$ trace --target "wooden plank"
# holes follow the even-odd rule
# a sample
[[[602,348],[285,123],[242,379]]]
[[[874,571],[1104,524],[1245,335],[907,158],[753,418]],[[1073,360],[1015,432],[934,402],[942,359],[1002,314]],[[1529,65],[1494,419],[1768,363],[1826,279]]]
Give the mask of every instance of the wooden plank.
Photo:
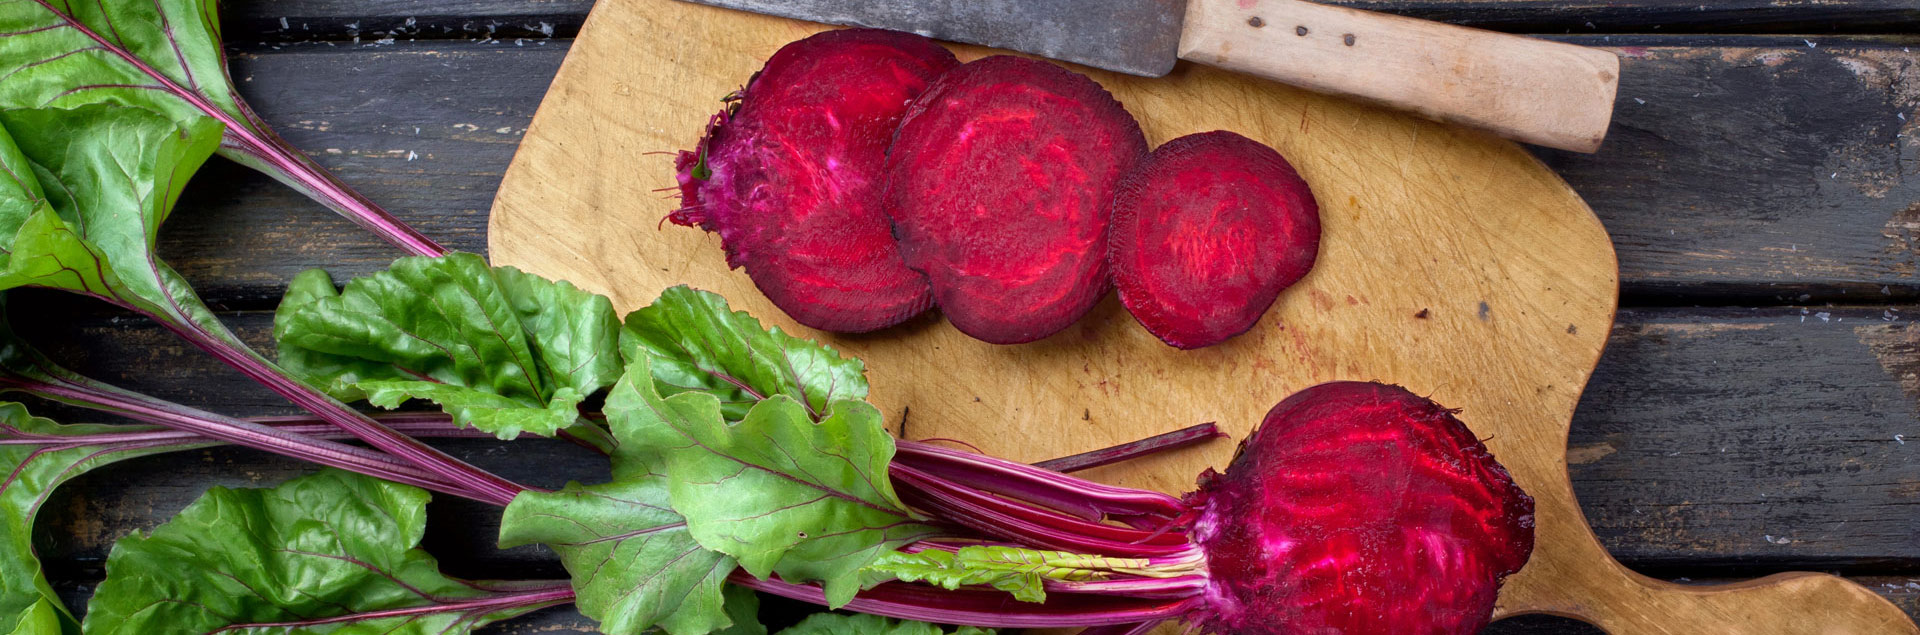
[[[1682,38],[1597,38],[1625,55],[1614,125],[1603,151],[1592,156],[1542,150],[1538,153],[1580,191],[1606,223],[1620,257],[1627,303],[1682,303],[1800,304],[1810,302],[1866,303],[1920,297],[1914,274],[1920,241],[1920,181],[1911,179],[1920,158],[1920,85],[1910,71],[1918,58],[1904,44],[1719,38],[1714,46],[1677,46]]]
[[[328,41],[372,43],[390,37],[396,40],[437,39],[481,41],[570,37],[576,33],[594,3],[590,0],[248,0],[224,5],[222,15],[224,31],[230,43]]]
[[[1910,72],[1920,57],[1899,45],[1855,39],[1824,40],[1818,48],[1778,38],[1716,38],[1712,46],[1687,46],[1688,38],[1629,39],[1613,133],[1598,155],[1541,153],[1592,205],[1613,234],[1628,304],[1906,302],[1920,298],[1920,178],[1920,138],[1908,132],[1920,123],[1920,82]],[[256,50],[237,56],[233,66],[245,95],[296,145],[430,235],[458,248],[480,251],[491,194],[567,45],[560,39],[547,44],[400,44],[374,47],[302,45]],[[395,252],[343,220],[257,174],[217,161],[196,180],[163,237],[165,255],[215,303],[232,308],[270,307],[287,277],[304,268],[322,266],[357,274],[382,266]]]
[[[1726,33],[1862,33],[1903,31],[1920,18],[1920,9],[1903,0],[1842,0],[1814,3],[1791,3],[1772,0],[1634,0],[1622,2],[1584,0],[1328,0],[1332,4],[1512,32],[1551,33],[1721,32]],[[447,0],[251,0],[229,4],[223,15],[229,37],[235,41],[304,41],[314,39],[348,40],[357,35],[367,42],[397,29],[399,38],[471,39],[491,34],[500,39],[549,36],[572,37],[593,5],[592,0]]]
[[[1620,559],[1639,567],[1719,567],[1767,570],[1920,566],[1920,384],[1919,325],[1912,324],[1913,307],[1897,309],[1653,310],[1623,311],[1574,421],[1569,454],[1575,490],[1595,531]]]
[[[1613,553],[1631,565],[1675,575],[1674,568],[1756,572],[1803,568],[1857,572],[1920,571],[1920,415],[1920,327],[1909,319],[1920,307],[1900,309],[1756,310],[1649,309],[1624,312],[1573,424],[1570,451],[1574,484],[1588,518]],[[75,315],[55,303],[34,311],[13,310],[21,331],[70,367],[136,390],[241,416],[290,412],[278,399],[141,320]],[[48,524],[48,534],[73,537],[52,552],[58,560],[98,561],[112,535],[157,522],[210,484],[270,482],[296,473],[301,467],[248,451],[216,449],[184,461],[151,458],[107,468],[67,491],[89,491],[84,503],[65,494],[50,510],[82,505]],[[447,447],[484,466],[541,485],[560,485],[567,477],[591,480],[604,463],[563,442],[447,442]],[[435,505],[435,513],[461,517],[463,552],[485,562],[492,529],[477,508],[452,501]],[[241,335],[257,345],[268,342],[270,314],[251,312],[225,316]],[[69,410],[56,418],[77,420]]]

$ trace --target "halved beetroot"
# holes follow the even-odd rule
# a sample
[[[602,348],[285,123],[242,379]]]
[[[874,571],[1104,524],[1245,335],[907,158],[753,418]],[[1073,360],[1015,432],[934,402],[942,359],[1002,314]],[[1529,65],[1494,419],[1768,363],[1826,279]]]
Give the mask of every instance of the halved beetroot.
[[[776,305],[801,324],[828,331],[865,332],[897,324],[929,308],[932,299],[924,277],[904,266],[880,205],[886,149],[909,103],[937,77],[959,64],[949,51],[919,35],[870,28],[823,32],[789,44],[777,51],[739,94],[733,107],[716,115],[698,149],[681,152],[676,162],[683,207],[668,217],[674,224],[699,226],[720,234],[731,267],[744,267],[758,288]]]
[[[1499,584],[1526,563],[1533,545],[1533,503],[1452,411],[1394,385],[1340,381],[1308,388],[1277,404],[1242,446],[1224,475],[1208,472],[1188,501],[1201,511],[1193,532],[1207,555],[1211,581],[1205,608],[1192,617],[1210,632],[1243,634],[1320,633],[1417,635],[1474,633],[1489,621]]]
[[[1109,250],[1113,277],[1123,304],[1144,327],[1169,345],[1184,349],[1211,346],[1248,330],[1255,325],[1281,291],[1308,273],[1316,258],[1320,236],[1318,207],[1307,184],[1279,153],[1261,143],[1225,130],[1183,136],[1160,146],[1123,181],[1115,201]]]
[[[1138,124],[1110,94],[1091,79],[1046,62],[997,55],[965,64],[940,79],[913,104],[888,153],[886,207],[908,266],[926,273],[938,304],[958,330],[990,343],[1009,344],[1039,340],[1072,324],[1098,301],[1107,289],[1105,255],[1111,198],[1120,179],[1145,155],[1147,146]]]

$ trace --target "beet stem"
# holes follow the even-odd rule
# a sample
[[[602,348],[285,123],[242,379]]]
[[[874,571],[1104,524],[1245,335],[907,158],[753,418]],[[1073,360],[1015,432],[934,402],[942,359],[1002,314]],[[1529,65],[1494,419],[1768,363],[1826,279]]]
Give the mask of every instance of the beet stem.
[[[1140,458],[1162,452],[1186,447],[1214,439],[1228,437],[1214,423],[1208,422],[1124,444],[1035,463],[1035,467],[1065,473],[1076,472]]]
[[[890,471],[905,500],[910,504],[933,513],[937,518],[962,525],[987,535],[1052,549],[1119,557],[1174,556],[1193,550],[1185,533],[1180,531],[1152,533],[1085,520],[1020,501],[1002,498],[896,463]]]
[[[1102,514],[1179,517],[1189,512],[1188,507],[1178,498],[1158,492],[1108,485],[1013,461],[905,440],[897,441],[896,464],[902,464],[953,480],[966,482],[970,486],[1042,505],[1057,506],[1062,511],[1089,518]]]

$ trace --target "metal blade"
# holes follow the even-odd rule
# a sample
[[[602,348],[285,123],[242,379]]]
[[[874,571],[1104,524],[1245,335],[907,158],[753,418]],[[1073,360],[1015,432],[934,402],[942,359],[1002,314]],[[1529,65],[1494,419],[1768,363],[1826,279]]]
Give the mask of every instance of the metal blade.
[[[818,22],[908,31],[938,39],[1003,48],[1135,75],[1160,76],[1170,72],[1176,60],[1186,0],[688,0],[702,4]]]

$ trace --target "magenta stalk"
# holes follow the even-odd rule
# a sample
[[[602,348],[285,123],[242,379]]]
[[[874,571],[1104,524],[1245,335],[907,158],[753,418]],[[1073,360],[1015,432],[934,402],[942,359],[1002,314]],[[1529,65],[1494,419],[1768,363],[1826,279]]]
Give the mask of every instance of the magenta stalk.
[[[223,339],[205,330],[204,325],[159,319],[160,323],[199,348],[308,411],[378,449],[434,474],[458,487],[460,495],[504,507],[520,492],[531,489],[511,482],[473,466],[411,437],[394,431],[312,387],[291,377],[253,350],[228,343],[236,337],[227,332],[228,339]]]
[[[85,386],[73,384],[25,386],[14,380],[0,380],[9,386],[50,399],[85,405],[208,439],[239,445],[444,493],[490,502],[445,479],[385,454],[264,425],[226,417],[170,403],[149,401],[105,386]],[[144,447],[167,444],[165,440],[132,441]]]
[[[485,597],[418,607],[363,612],[333,617],[284,622],[239,624],[231,625],[212,632],[219,633],[249,629],[294,629],[332,624],[349,623],[386,618],[455,613],[472,618],[503,611],[552,606],[573,602],[576,594],[566,582],[544,583],[531,589],[508,592],[501,592]]]
[[[1070,473],[1132,460],[1153,454],[1194,445],[1217,438],[1228,437],[1212,422],[1196,425],[1125,444],[1034,463],[1033,466],[1063,473]]]

